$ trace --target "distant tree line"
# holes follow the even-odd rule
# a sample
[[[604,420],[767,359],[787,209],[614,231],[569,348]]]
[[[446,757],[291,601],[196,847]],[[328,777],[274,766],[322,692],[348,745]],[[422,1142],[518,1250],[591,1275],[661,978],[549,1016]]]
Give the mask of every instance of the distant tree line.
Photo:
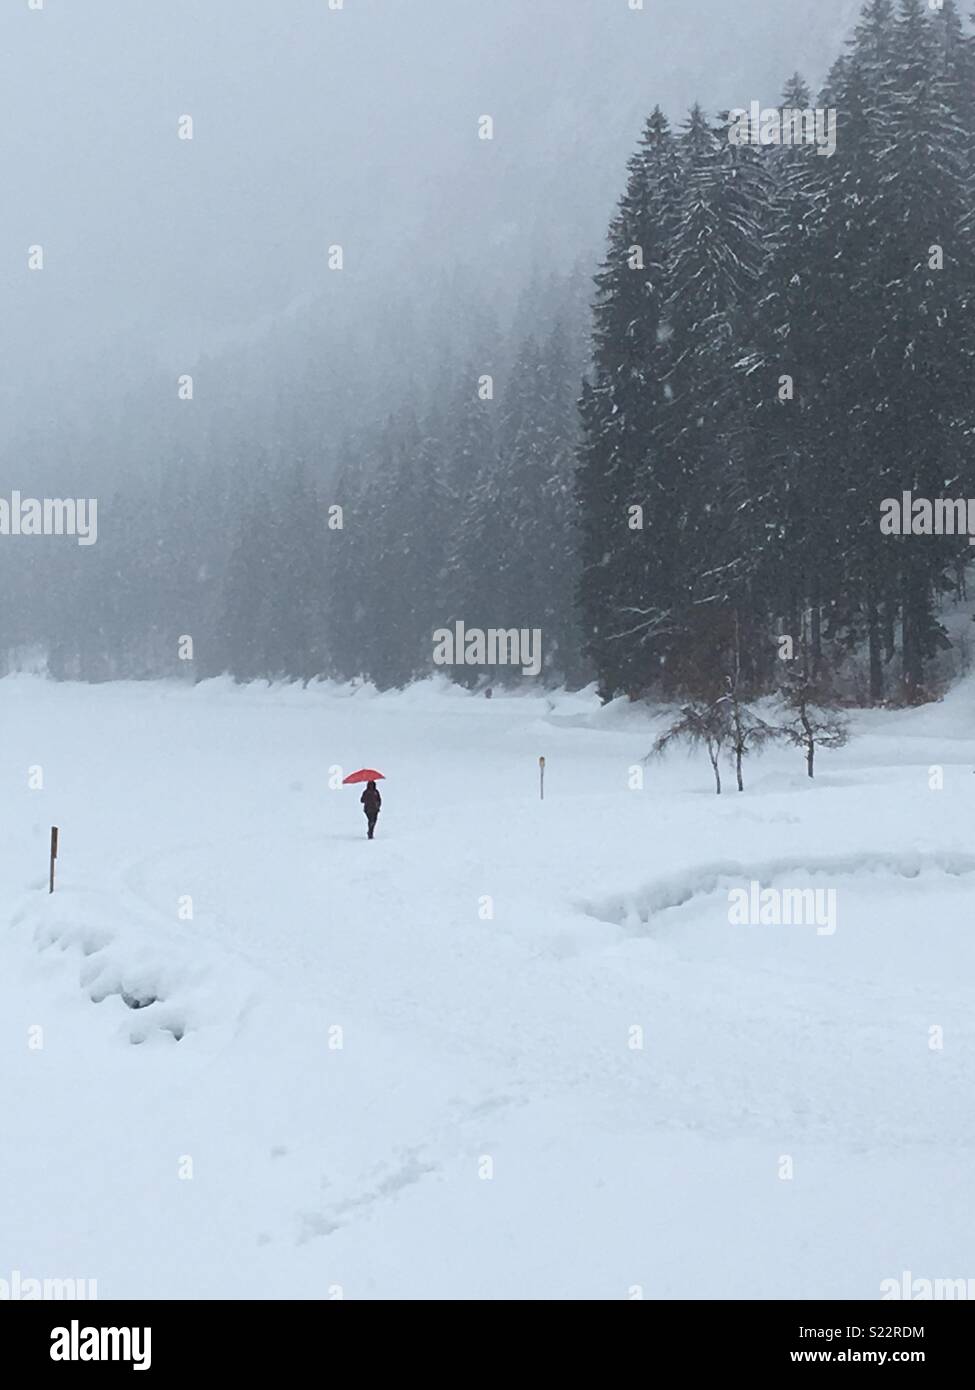
[[[525,288],[505,323],[461,275],[424,314],[404,300],[385,319],[376,307],[326,338],[304,320],[252,351],[202,362],[193,376],[193,399],[180,398],[174,381],[154,382],[122,403],[116,416],[74,431],[64,422],[38,428],[6,462],[3,486],[65,494],[66,462],[74,462],[72,494],[99,497],[98,543],[82,551],[71,540],[4,537],[0,544],[0,671],[38,662],[57,678],[100,680],[174,675],[198,679],[228,672],[240,680],[362,677],[386,689],[431,673],[435,629],[460,619],[480,627],[541,627],[548,680],[588,680],[575,611],[578,559],[573,518],[579,384],[588,364],[589,275],[582,269],[538,276]],[[458,667],[452,674],[465,681],[522,679],[516,666],[503,671]],[[180,638],[192,638],[192,662],[180,661]]]

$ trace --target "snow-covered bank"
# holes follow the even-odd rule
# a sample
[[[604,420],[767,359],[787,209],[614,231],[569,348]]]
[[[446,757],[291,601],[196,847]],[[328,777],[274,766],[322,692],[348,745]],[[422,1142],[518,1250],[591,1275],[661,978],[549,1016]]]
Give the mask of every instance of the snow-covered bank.
[[[642,792],[629,784],[660,723],[630,707],[600,709],[592,693],[473,697],[439,682],[384,696],[368,690],[163,685],[58,686],[22,676],[0,681],[0,1108],[0,1276],[97,1278],[99,1296],[625,1297],[638,1285],[646,1296],[878,1297],[883,1278],[971,1274],[972,1200],[973,933],[975,761],[970,682],[923,710],[858,714],[849,747],[821,755],[811,784],[797,752],[777,751],[748,766],[746,792],[713,796],[706,759],[678,756],[649,768]],[[837,891],[838,927],[729,925],[728,887],[740,881],[827,882]],[[369,844],[355,790],[329,788],[330,770],[368,763],[387,773],[377,840]],[[49,825],[61,826],[58,892],[45,891]],[[546,755],[545,800],[538,801],[538,755]],[[930,790],[930,765],[944,767],[944,789]],[[28,769],[41,767],[44,790],[31,790]]]

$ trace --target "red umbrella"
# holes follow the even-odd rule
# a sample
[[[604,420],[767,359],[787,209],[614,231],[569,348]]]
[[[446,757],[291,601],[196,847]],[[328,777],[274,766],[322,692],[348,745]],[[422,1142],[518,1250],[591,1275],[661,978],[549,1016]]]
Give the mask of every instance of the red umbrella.
[[[351,774],[343,779],[343,785],[360,783],[379,780],[385,780],[383,773],[373,769],[363,768]]]

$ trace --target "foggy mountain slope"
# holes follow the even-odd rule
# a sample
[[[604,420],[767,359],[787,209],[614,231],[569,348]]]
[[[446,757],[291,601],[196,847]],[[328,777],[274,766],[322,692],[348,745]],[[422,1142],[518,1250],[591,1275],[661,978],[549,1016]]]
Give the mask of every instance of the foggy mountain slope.
[[[349,0],[335,13],[319,0],[213,0],[205,6],[182,0],[133,6],[125,0],[60,5],[51,0],[41,12],[6,5],[0,13],[0,81],[18,121],[18,138],[3,141],[0,170],[6,192],[0,222],[0,289],[7,313],[0,368],[7,431],[39,400],[105,401],[160,362],[181,364],[322,290],[327,245],[340,241],[347,249],[348,276],[391,288],[407,276],[413,288],[458,260],[476,267],[487,289],[512,297],[532,262],[568,265],[581,253],[599,250],[628,154],[645,114],[657,100],[677,119],[696,96],[710,105],[776,97],[796,63],[818,81],[848,26],[856,5],[842,0],[788,10],[769,0],[735,13],[730,55],[726,0],[698,0],[629,12],[624,0],[492,0]],[[25,273],[26,247],[40,242],[47,252],[44,276]],[[476,119],[487,112],[497,120],[494,145],[476,140]],[[194,118],[194,141],[177,140],[176,122],[185,113]],[[24,349],[32,332],[45,344],[42,356]]]
[[[765,5],[748,20],[703,5],[635,12],[627,7],[414,4],[241,10],[228,30],[180,6],[143,24],[109,4],[73,21],[47,7],[14,26],[24,69],[48,94],[25,101],[23,176],[9,146],[13,214],[36,257],[11,298],[4,477],[12,495],[74,492],[102,505],[102,542],[90,556],[14,534],[0,556],[0,669],[34,668],[42,651],[55,678],[172,676],[176,660],[199,659],[193,675],[368,677],[387,689],[430,671],[431,633],[463,610],[489,614],[490,625],[547,632],[547,680],[582,686],[598,674],[601,694],[704,687],[716,677],[698,659],[722,643],[736,644],[733,667],[767,691],[780,671],[770,638],[809,607],[813,659],[838,667],[868,642],[872,700],[900,679],[917,699],[948,639],[935,610],[946,591],[965,598],[961,555],[918,550],[906,570],[868,521],[881,500],[916,484],[933,493],[968,469],[971,281],[975,44],[955,6],[870,3],[849,42],[845,11],[796,33]],[[720,124],[722,107],[775,102],[798,67],[818,86],[831,73],[830,109],[845,133],[831,148],[741,147]],[[919,251],[937,234],[950,242],[950,266],[917,272]],[[87,80],[60,82],[74,37]],[[617,523],[638,504],[642,545]],[[798,80],[786,104],[809,108],[813,91]],[[177,658],[177,637],[193,633],[199,657]],[[830,531],[828,564],[823,566],[814,528]],[[869,370],[879,342],[887,370]]]

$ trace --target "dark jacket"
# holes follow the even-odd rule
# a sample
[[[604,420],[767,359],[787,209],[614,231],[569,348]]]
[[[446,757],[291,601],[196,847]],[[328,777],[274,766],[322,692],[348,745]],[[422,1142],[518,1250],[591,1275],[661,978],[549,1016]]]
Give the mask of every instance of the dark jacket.
[[[367,816],[372,817],[378,815],[382,802],[381,794],[373,782],[367,785],[367,786],[360,799],[365,809]]]

